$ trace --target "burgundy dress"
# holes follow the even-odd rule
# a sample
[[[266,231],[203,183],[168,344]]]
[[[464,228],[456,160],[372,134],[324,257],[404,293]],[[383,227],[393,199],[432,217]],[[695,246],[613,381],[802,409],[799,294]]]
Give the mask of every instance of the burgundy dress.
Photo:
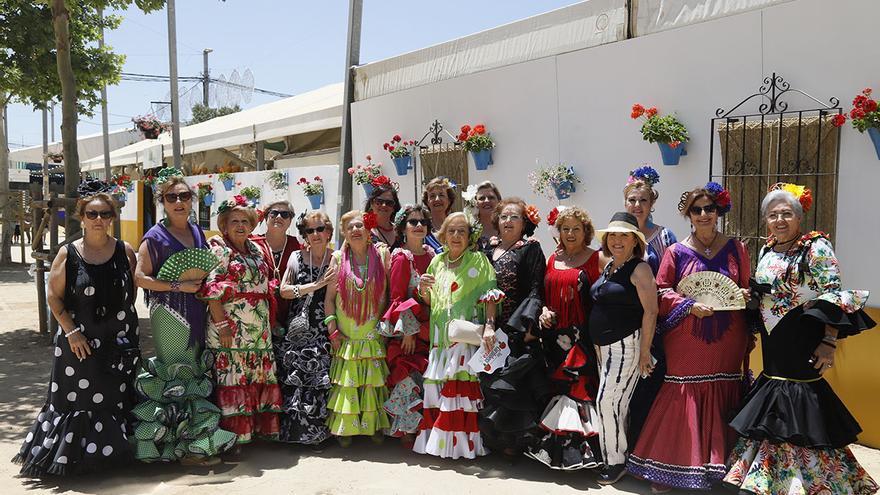
[[[727,423],[741,401],[743,389],[743,367],[749,338],[743,311],[720,311],[701,319],[688,313],[694,301],[675,292],[676,285],[688,275],[702,271],[718,272],[732,279],[742,288],[749,288],[750,263],[748,253],[741,242],[732,239],[710,260],[681,243],[674,244],[667,249],[657,275],[657,283],[660,294],[658,332],[666,351],[667,373],[634,449],[627,462],[627,469],[630,473],[656,483],[684,489],[709,489],[726,474],[726,459],[735,441],[735,434]]]

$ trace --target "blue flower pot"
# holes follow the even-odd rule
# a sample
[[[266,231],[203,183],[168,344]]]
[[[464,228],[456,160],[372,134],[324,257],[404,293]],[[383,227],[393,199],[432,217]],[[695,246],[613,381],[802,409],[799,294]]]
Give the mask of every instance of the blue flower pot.
[[[224,187],[226,191],[231,191],[234,185],[234,179],[227,179],[222,181]]]
[[[311,209],[315,210],[319,210],[323,201],[323,194],[316,194],[314,195],[308,195],[307,198],[310,203]]]
[[[568,199],[572,193],[576,191],[575,184],[572,182],[566,180],[554,185],[554,191],[556,196],[558,200]]]
[[[202,201],[203,201],[204,205],[209,207],[213,204],[214,200],[214,194],[212,193],[206,193],[204,197]]]
[[[121,190],[112,196],[120,203],[126,203],[127,199],[127,193],[123,190]]]
[[[408,170],[412,168],[411,163],[411,156],[404,156],[402,157],[392,158],[398,175],[403,176],[407,174]]]
[[[246,199],[247,204],[252,208],[257,208],[260,202],[259,198],[248,198],[250,199]]]
[[[657,143],[660,149],[662,161],[664,165],[671,166],[678,165],[681,156],[687,155],[686,149],[686,145],[683,141],[676,148],[672,148],[668,143]]]
[[[134,184],[132,183],[127,186],[127,192],[129,193],[133,192],[134,188]]]
[[[374,190],[374,186],[370,183],[363,183],[362,186],[366,196],[368,197],[372,194]]]
[[[878,159],[880,159],[880,129],[876,128],[868,128],[867,131],[872,141],[875,148],[875,152],[877,153]]]
[[[491,149],[485,149],[487,150],[476,151],[472,151],[471,153],[477,170],[487,170],[489,165],[493,164],[491,153]]]

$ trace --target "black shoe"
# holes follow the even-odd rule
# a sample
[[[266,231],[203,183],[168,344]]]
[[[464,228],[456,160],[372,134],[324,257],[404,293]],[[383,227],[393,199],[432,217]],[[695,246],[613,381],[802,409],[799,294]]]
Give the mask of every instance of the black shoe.
[[[615,483],[621,479],[626,473],[625,464],[616,464],[618,465],[607,466],[601,471],[597,479],[597,483],[601,485],[610,485]]]

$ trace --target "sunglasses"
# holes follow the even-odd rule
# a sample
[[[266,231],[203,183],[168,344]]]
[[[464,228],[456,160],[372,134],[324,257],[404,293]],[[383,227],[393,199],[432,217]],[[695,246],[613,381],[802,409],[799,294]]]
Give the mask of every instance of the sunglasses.
[[[280,217],[285,220],[289,219],[293,217],[293,212],[284,210],[276,210],[274,209],[269,211],[268,216],[273,218]]]
[[[396,201],[379,198],[374,198],[372,201],[373,204],[378,206],[393,207],[395,206],[395,202]]]
[[[304,231],[306,235],[310,235],[317,232],[318,233],[322,233],[326,230],[326,226],[318,226],[320,227],[312,228],[304,228]]]
[[[87,219],[94,220],[100,216],[101,219],[109,219],[115,216],[114,212],[111,210],[104,210],[100,211],[91,210],[83,212]]]
[[[416,227],[420,225],[424,226],[428,226],[429,222],[429,220],[425,219],[407,219],[407,224],[413,227]]]
[[[192,199],[193,193],[186,191],[188,192],[172,193],[165,193],[163,196],[164,202],[169,203],[175,203],[179,201],[182,202],[186,202]]]
[[[708,215],[716,212],[718,208],[716,204],[710,204],[702,207],[698,206],[691,206],[688,211],[692,215],[696,216],[700,216],[704,211]]]

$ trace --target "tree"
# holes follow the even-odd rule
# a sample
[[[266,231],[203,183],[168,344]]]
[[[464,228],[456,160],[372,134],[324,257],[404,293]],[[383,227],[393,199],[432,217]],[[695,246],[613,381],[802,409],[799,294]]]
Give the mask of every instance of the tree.
[[[65,194],[72,197],[79,182],[79,162],[76,144],[77,114],[93,115],[93,109],[101,103],[100,90],[106,84],[118,83],[125,56],[113,54],[111,47],[98,48],[97,43],[103,29],[116,29],[122,19],[117,16],[100,16],[100,8],[126,9],[132,0],[36,0],[0,0],[0,111],[10,102],[17,101],[37,109],[47,108],[51,101],[62,100],[63,112],[62,133],[66,168]],[[9,263],[12,227],[8,212],[8,140],[4,128],[0,125],[0,213],[4,214],[3,237],[0,243],[0,263]],[[165,0],[138,1],[134,4],[146,11],[161,8]]]
[[[225,106],[217,108],[213,108],[197,102],[191,109],[191,118],[188,125],[191,125],[206,121],[218,117],[235,113],[241,111],[240,107],[236,105],[232,107]]]

